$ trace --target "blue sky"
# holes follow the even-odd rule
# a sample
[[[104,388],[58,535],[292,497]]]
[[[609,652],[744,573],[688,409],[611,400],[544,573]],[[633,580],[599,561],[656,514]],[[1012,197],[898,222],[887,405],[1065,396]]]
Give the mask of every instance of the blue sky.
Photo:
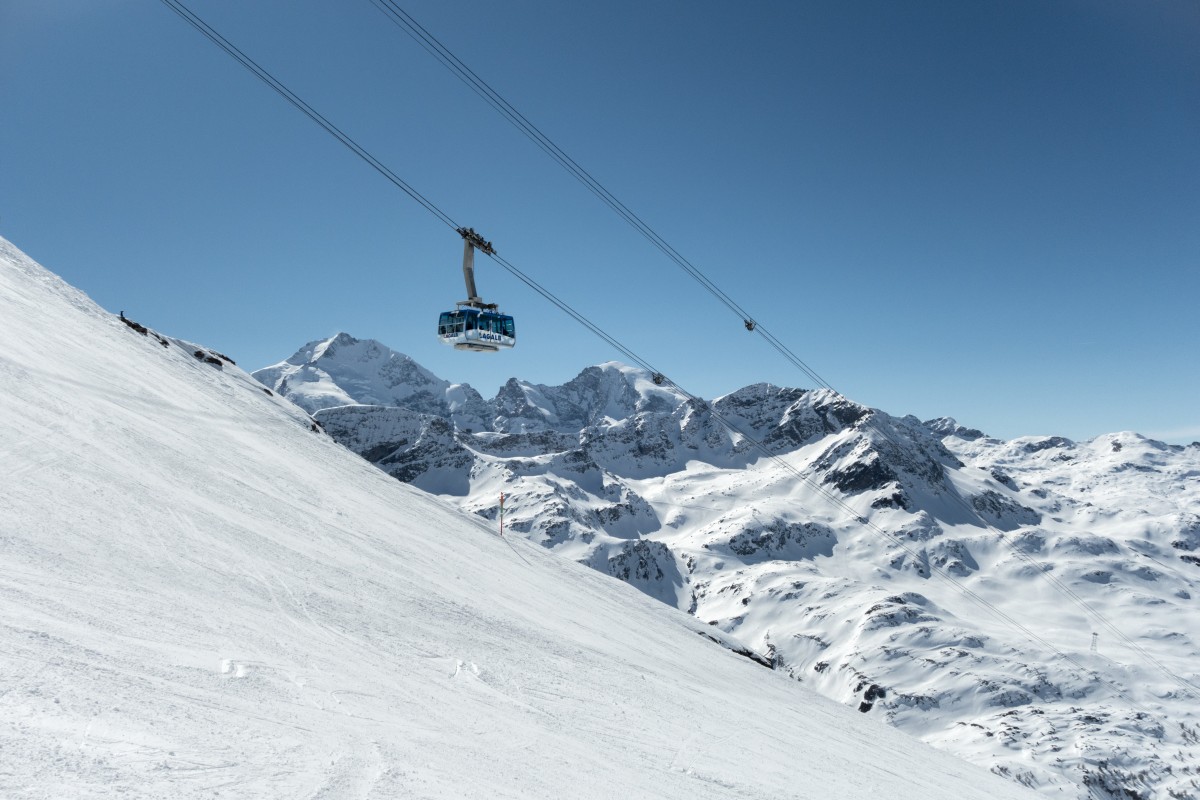
[[[942,2],[439,2],[416,0],[401,5],[839,391],[894,414],[949,415],[994,435],[1059,434],[1079,439],[1133,429],[1175,443],[1200,439],[1200,48],[1200,6],[1194,0]],[[453,352],[434,338],[436,316],[462,297],[460,238],[155,0],[9,0],[0,10],[0,234],[114,312],[223,351],[251,370],[284,359],[306,342],[341,331],[381,340],[449,380],[470,383],[488,397],[510,376],[554,385],[618,354],[487,259],[476,264],[481,294],[517,317],[520,344],[509,354],[479,355]],[[369,0],[190,0],[191,8],[458,222],[477,228],[509,259],[682,386],[709,398],[757,381],[804,387],[812,383],[402,33]]]

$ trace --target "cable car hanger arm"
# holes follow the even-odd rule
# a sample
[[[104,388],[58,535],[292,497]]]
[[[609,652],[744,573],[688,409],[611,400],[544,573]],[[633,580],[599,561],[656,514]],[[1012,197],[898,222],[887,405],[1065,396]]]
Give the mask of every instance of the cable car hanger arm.
[[[477,248],[489,255],[495,255],[495,251],[491,243],[485,240],[472,228],[459,227],[457,230],[464,240],[463,263],[463,271],[465,287],[467,292],[467,300],[458,302],[459,306],[467,306],[484,310],[493,310],[497,308],[497,304],[488,304],[484,302],[478,293],[474,275],[474,250]]]

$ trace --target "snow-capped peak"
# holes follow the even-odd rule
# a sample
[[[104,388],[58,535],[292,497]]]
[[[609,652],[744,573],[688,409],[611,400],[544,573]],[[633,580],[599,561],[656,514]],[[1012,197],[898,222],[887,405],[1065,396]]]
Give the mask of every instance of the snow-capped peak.
[[[439,378],[404,354],[394,350],[373,339],[359,339],[342,332],[326,339],[309,342],[285,361],[252,373],[265,385],[286,396],[311,413],[328,408],[350,405],[397,406],[433,414],[449,414],[453,407],[461,408],[469,402],[474,391],[465,384],[454,386]]]
[[[676,390],[655,384],[652,373],[613,361],[586,368],[577,376],[563,385],[554,387],[511,379],[500,391],[495,400],[495,430],[512,433],[551,430],[574,434],[585,428],[607,426],[644,412],[670,412],[686,401],[687,397]]]

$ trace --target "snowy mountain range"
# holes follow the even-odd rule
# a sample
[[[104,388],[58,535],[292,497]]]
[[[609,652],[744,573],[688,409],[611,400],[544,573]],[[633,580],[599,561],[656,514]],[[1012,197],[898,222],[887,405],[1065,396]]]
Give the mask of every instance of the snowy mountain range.
[[[324,435],[308,414],[237,367],[229,357],[107,312],[0,238],[0,798],[607,798],[884,797],[912,800],[1027,797],[1026,791],[817,695],[756,659],[736,638],[519,537],[500,537],[492,524],[392,479]]]
[[[1200,590],[1200,443],[1181,448],[1122,432],[1078,443],[1055,436],[997,440],[946,418],[924,422],[867,408],[834,393],[758,384],[705,403],[653,383],[649,374],[614,362],[590,367],[561,387],[510,380],[490,401],[466,384],[451,384],[383,345],[343,334],[306,345],[287,361],[253,374],[266,386],[308,411],[330,436],[394,477],[495,522],[503,509],[505,529],[609,575],[742,641],[794,681],[1019,783],[1056,797],[1200,797],[1200,679],[1196,598]]]

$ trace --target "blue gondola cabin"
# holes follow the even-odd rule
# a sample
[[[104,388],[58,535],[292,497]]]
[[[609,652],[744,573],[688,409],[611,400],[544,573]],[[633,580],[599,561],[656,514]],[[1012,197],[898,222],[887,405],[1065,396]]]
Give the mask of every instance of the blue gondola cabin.
[[[482,352],[495,352],[499,350],[512,348],[515,344],[515,327],[513,317],[495,312],[470,308],[461,308],[454,311],[443,312],[440,316],[438,326],[438,336],[443,343],[453,345],[455,349]]]

